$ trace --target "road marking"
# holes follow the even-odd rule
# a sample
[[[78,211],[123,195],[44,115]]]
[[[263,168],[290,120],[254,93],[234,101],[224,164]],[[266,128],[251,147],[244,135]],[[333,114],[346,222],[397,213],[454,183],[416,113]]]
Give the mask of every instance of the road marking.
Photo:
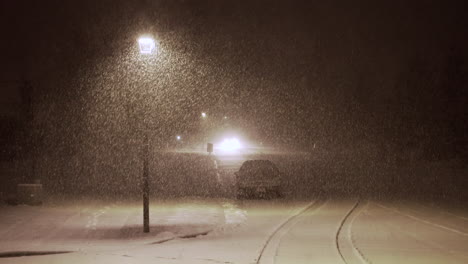
[[[461,257],[467,259],[468,256],[460,254],[460,251],[456,251],[446,247],[445,245],[440,243],[435,240],[429,240],[419,237],[412,229],[409,233],[407,230],[402,229],[400,225],[395,224],[392,220],[387,223],[382,223],[388,227],[394,229],[399,233],[403,234],[419,243],[428,247],[432,249],[432,250],[436,250],[440,252],[448,253],[452,255],[457,257]],[[395,213],[396,211],[389,208],[381,205],[375,202],[372,202],[377,206],[385,210],[390,212]],[[375,214],[370,211],[366,211],[367,215],[371,217],[374,216],[375,218]],[[397,212],[401,217],[405,218],[409,218],[405,215]],[[412,220],[415,219],[410,218]],[[420,221],[415,221],[418,222]]]
[[[420,222],[442,229],[464,236],[468,236],[468,233],[463,232],[459,230],[455,229],[442,225],[426,220],[423,219],[409,214],[402,212],[399,210],[395,208],[391,208],[383,205],[379,203],[373,202],[377,205],[385,209],[395,212],[399,214],[407,217]]]
[[[454,213],[447,211],[443,209],[438,206],[428,206],[421,204],[418,205],[420,206],[429,209],[435,209],[439,211],[440,213],[452,216],[460,219],[466,221],[468,221],[468,218],[463,216],[458,215]]]

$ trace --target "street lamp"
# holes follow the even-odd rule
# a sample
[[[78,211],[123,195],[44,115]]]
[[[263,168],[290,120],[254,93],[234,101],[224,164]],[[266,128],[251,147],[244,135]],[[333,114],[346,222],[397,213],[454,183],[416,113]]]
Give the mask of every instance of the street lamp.
[[[140,37],[138,40],[140,51],[141,54],[151,54],[156,47],[154,39],[153,39],[149,37]]]
[[[145,131],[143,151],[143,181],[142,185],[143,197],[143,231],[146,233],[150,232],[149,221],[149,192],[150,194],[149,185],[149,142],[148,131]],[[156,47],[154,39],[147,37],[140,37],[138,41],[140,52],[142,54],[152,54]]]
[[[206,116],[207,116],[205,112],[202,112],[201,114],[202,118],[206,118]]]

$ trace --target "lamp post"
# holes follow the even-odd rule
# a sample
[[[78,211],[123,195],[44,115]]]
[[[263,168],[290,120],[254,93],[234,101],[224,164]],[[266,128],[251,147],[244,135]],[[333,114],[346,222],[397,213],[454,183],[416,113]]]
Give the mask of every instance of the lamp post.
[[[147,233],[150,232],[149,221],[149,194],[150,190],[149,185],[149,140],[148,131],[145,131],[144,135],[143,158],[143,177],[142,181],[143,203],[143,232]],[[140,52],[140,54],[147,55],[152,54],[156,47],[154,39],[147,37],[140,37],[138,41]]]

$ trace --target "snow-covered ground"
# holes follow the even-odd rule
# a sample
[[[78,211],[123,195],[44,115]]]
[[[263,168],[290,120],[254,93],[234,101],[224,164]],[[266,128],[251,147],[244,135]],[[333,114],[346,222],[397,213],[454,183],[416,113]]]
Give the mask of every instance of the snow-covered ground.
[[[142,233],[142,205],[140,200],[119,199],[109,200],[49,197],[42,206],[14,206],[0,205],[0,263],[282,263],[468,263],[468,211],[455,204],[448,205],[439,200],[419,200],[415,201],[380,198],[385,196],[360,196],[365,198],[353,198],[354,193],[346,193],[342,185],[357,186],[367,182],[367,187],[378,190],[378,180],[369,181],[356,174],[346,174],[345,170],[329,173],[306,157],[307,162],[302,162],[298,156],[218,155],[202,159],[195,156],[184,157],[187,168],[181,168],[179,156],[171,156],[164,161],[173,161],[173,174],[163,173],[155,178],[167,180],[156,182],[166,188],[165,192],[155,188],[150,210],[151,233]],[[238,170],[244,160],[251,159],[270,159],[276,162],[287,178],[285,198],[268,200],[235,200],[233,173]],[[327,197],[323,193],[334,193],[334,198]],[[333,164],[332,168],[339,170],[339,165]],[[195,160],[195,166],[186,160]],[[184,197],[191,194],[200,196]],[[303,171],[311,171],[306,176]]]
[[[105,250],[164,241],[175,238],[207,233],[224,222],[224,212],[218,201],[188,198],[175,200],[153,200],[150,207],[151,233],[142,233],[142,207],[141,202],[121,202],[84,200],[74,201],[62,201],[51,203],[47,203],[42,206],[0,206],[0,248],[2,252],[31,251],[69,251]]]
[[[152,231],[148,234],[143,234],[141,226],[141,207],[139,203],[124,202],[118,203],[83,201],[63,201],[38,207],[20,206],[13,207],[5,206],[0,207],[0,248],[3,256],[0,263],[310,263],[468,263],[468,212],[408,202],[390,202],[350,199],[340,200],[319,198],[303,201],[285,199],[275,200],[244,200],[191,198],[152,202],[151,215]],[[70,253],[15,257],[7,254],[20,254],[50,252],[71,251]]]

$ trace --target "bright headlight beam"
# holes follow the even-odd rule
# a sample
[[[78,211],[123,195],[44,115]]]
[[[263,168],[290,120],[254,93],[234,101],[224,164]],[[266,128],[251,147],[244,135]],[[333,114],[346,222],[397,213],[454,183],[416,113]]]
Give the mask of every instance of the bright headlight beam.
[[[241,144],[239,140],[236,138],[232,138],[228,139],[224,139],[220,144],[219,147],[221,150],[228,151],[233,151],[237,150],[241,148]]]

